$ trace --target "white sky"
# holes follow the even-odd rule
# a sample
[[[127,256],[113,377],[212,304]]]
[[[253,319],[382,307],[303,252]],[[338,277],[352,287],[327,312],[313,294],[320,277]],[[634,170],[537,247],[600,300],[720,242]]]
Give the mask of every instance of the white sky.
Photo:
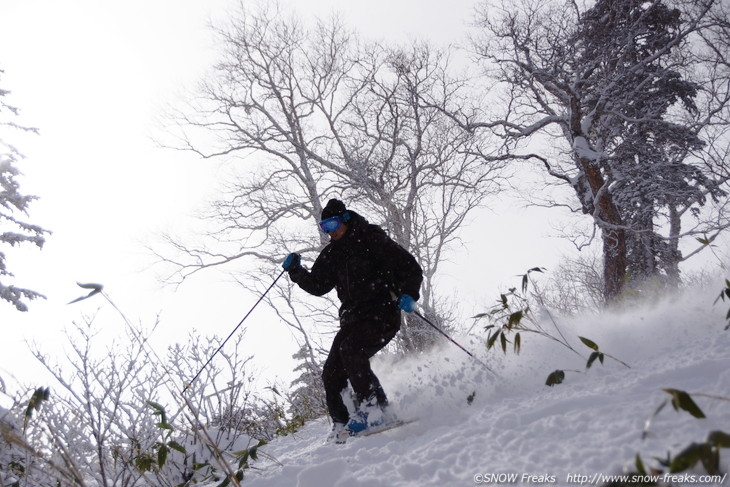
[[[44,250],[9,251],[9,269],[18,276],[16,283],[47,295],[46,301],[31,303],[31,312],[23,313],[0,301],[0,378],[13,375],[24,381],[35,375],[36,363],[30,359],[24,340],[38,341],[45,352],[55,353],[61,340],[60,330],[101,308],[110,309],[100,297],[69,306],[65,303],[85,293],[74,282],[99,282],[130,319],[150,325],[159,311],[163,314],[158,346],[186,340],[187,331],[194,327],[207,335],[227,336],[255,300],[215,271],[201,275],[178,289],[160,287],[143,246],[164,229],[182,233],[191,224],[191,216],[216,190],[217,164],[186,154],[156,148],[150,138],[161,109],[203,76],[215,53],[208,20],[225,18],[226,9],[238,3],[230,0],[128,0],[122,3],[105,0],[2,0],[0,7],[0,68],[5,70],[1,86],[13,92],[7,101],[22,109],[21,123],[41,128],[41,135],[19,145],[27,158],[22,164],[21,192],[41,197],[31,208],[29,220],[53,231]],[[460,297],[466,317],[492,304],[502,283],[515,285],[513,276],[533,266],[550,266],[563,251],[540,242],[549,230],[547,214],[540,214],[540,224],[525,225],[521,214],[509,204],[495,214],[479,216],[465,234],[466,249],[454,256],[452,267],[443,278]],[[282,5],[295,5],[300,14],[325,16],[339,8],[345,22],[367,36],[403,42],[418,36],[442,44],[460,42],[474,4],[471,0],[373,0],[366,2],[287,0]],[[264,323],[251,315],[248,339],[260,350],[260,344],[288,340],[287,327],[274,321]],[[283,373],[292,351],[276,349],[256,362],[267,373]],[[119,320],[109,319],[110,326],[123,326]]]

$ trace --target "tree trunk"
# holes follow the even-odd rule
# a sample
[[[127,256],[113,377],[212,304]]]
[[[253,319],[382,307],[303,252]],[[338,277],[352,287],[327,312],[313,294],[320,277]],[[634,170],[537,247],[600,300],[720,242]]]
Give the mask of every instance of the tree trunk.
[[[618,297],[621,293],[625,284],[626,278],[626,266],[627,262],[626,258],[625,231],[620,229],[615,229],[603,228],[602,233],[603,249],[604,271],[603,275],[604,281],[604,296],[607,303],[609,303]]]
[[[582,157],[580,161],[583,168],[593,196],[594,218],[602,232],[604,272],[603,270],[605,300],[608,304],[621,294],[626,280],[627,258],[626,234],[620,213],[612,198],[611,193],[605,189],[605,181],[596,163]]]
[[[679,237],[681,230],[681,216],[676,207],[670,204],[669,209],[669,221],[670,225],[669,234],[669,238],[667,242],[667,248],[666,255],[662,255],[664,262],[663,262],[669,283],[674,286],[678,285],[680,281],[679,263],[682,258],[682,254],[679,248]]]
[[[658,261],[661,257],[661,251],[662,245],[654,231],[654,204],[646,198],[637,198],[641,202],[639,207],[635,208],[628,214],[623,215],[624,221],[630,228],[627,232],[626,238],[627,242],[627,279],[638,283],[660,276]]]

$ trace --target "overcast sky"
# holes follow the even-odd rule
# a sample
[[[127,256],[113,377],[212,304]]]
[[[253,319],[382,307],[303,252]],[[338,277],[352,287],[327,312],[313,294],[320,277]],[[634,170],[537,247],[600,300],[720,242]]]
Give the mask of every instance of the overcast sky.
[[[98,311],[110,312],[101,298],[71,305],[65,303],[85,293],[75,282],[101,282],[116,304],[133,320],[151,324],[158,312],[163,313],[158,346],[184,340],[193,326],[208,335],[227,336],[256,298],[244,295],[219,272],[204,273],[177,289],[161,287],[144,247],[163,231],[184,233],[191,224],[191,215],[216,193],[219,165],[187,154],[156,148],[151,139],[164,106],[177,103],[210,67],[216,53],[208,23],[219,21],[239,2],[228,0],[129,0],[122,2],[91,0],[2,0],[0,7],[0,69],[4,69],[2,87],[13,92],[7,101],[22,109],[21,123],[40,128],[41,135],[19,146],[27,158],[22,164],[21,192],[41,197],[31,208],[29,220],[52,231],[44,250],[9,251],[9,269],[18,276],[17,283],[45,294],[48,300],[32,303],[30,312],[22,314],[0,301],[0,377],[14,375],[22,380],[36,366],[29,360],[25,340],[37,341],[50,354],[58,349],[61,329]],[[511,205],[481,215],[464,234],[466,247],[455,255],[443,278],[460,297],[467,317],[484,298],[484,307],[491,305],[501,282],[512,284],[514,275],[536,265],[550,265],[564,251],[549,246],[547,219],[539,215],[540,224],[527,226],[518,218],[524,214]],[[301,16],[326,16],[338,9],[344,21],[367,37],[403,42],[419,37],[442,45],[461,42],[475,2],[468,0],[373,0],[366,2],[292,0],[280,2],[286,9],[294,5]],[[289,339],[286,327],[273,321],[256,325],[253,314],[248,338],[254,343]],[[280,349],[269,364],[264,359],[258,365],[276,372],[284,358]],[[112,319],[109,326],[122,326]]]

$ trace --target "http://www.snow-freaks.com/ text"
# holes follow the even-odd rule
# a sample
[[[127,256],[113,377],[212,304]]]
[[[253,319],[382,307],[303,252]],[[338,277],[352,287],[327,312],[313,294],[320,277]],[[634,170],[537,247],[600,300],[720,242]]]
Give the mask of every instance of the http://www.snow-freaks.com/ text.
[[[491,484],[502,485],[511,484],[542,485],[551,484],[584,485],[601,485],[615,483],[639,483],[650,484],[654,483],[677,484],[705,484],[724,485],[727,478],[727,472],[723,475],[707,475],[688,473],[665,473],[653,475],[627,474],[605,474],[601,473],[587,474],[568,474],[563,478],[553,474],[503,473],[478,473],[473,476],[475,484]]]

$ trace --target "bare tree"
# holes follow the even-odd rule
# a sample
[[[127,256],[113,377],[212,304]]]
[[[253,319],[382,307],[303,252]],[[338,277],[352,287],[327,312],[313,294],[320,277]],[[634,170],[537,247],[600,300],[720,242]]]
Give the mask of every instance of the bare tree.
[[[34,350],[35,356],[55,378],[60,387],[54,391],[53,400],[47,403],[39,425],[33,428],[34,432],[31,436],[40,449],[59,451],[54,445],[60,445],[67,450],[74,463],[85,476],[102,487],[143,485],[145,474],[136,468],[131,452],[136,448],[150,448],[156,436],[154,418],[145,407],[145,401],[156,399],[167,378],[163,370],[148,366],[145,348],[133,342],[119,346],[111,345],[105,353],[98,349],[97,340],[98,329],[94,328],[92,319],[86,319],[83,324],[77,324],[68,338],[73,347],[68,358],[71,371],[53,363],[39,350]]]
[[[541,305],[566,315],[571,315],[583,312],[599,310],[606,303],[603,291],[602,266],[600,255],[590,254],[582,255],[575,258],[564,258],[553,271],[548,273],[542,283],[534,283],[535,289],[534,293],[536,301]]]
[[[363,42],[334,19],[310,29],[267,9],[256,13],[242,12],[221,35],[224,55],[193,111],[177,115],[178,148],[197,152],[205,158],[224,157],[245,162],[239,171],[244,175],[230,185],[209,216],[214,228],[210,246],[193,247],[184,243],[174,243],[179,257],[162,257],[175,265],[180,280],[203,268],[227,264],[247,256],[258,262],[268,279],[288,251],[298,251],[311,260],[327,241],[315,230],[325,200],[335,195],[347,200],[350,206],[388,229],[393,237],[416,256],[425,271],[423,307],[433,313],[437,270],[469,212],[497,189],[496,166],[485,166],[478,155],[486,151],[484,136],[465,133],[440,110],[420,105],[421,96],[444,100],[453,84],[445,83],[448,57],[422,44],[400,50]],[[304,326],[299,317],[333,322],[333,306],[297,303],[287,289],[281,288],[275,308],[282,318],[304,335]],[[256,279],[246,277],[240,282],[249,289],[256,286]],[[318,347],[310,346],[312,355]]]
[[[0,456],[0,478],[22,478],[21,485],[48,485],[48,479],[58,479],[64,485],[92,485],[118,487],[179,485],[190,480],[207,481],[226,473],[230,466],[224,456],[249,447],[255,436],[270,438],[287,425],[287,418],[271,407],[271,402],[252,392],[249,359],[242,352],[242,332],[208,364],[208,359],[221,342],[218,337],[201,338],[193,333],[186,345],[173,345],[164,359],[150,346],[149,339],[154,330],[145,330],[126,321],[127,335],[105,345],[93,318],[86,318],[66,333],[70,350],[66,361],[57,364],[36,348],[34,354],[55,380],[49,397],[42,403],[13,406],[21,412],[11,416],[12,422],[0,413],[0,444],[9,442],[13,450]],[[24,407],[27,428],[17,428]],[[194,383],[189,381],[204,364],[207,365]]]
[[[705,233],[714,234],[728,227],[725,197],[727,170],[722,156],[727,152],[728,76],[726,61],[727,14],[721,1],[599,1],[587,7],[572,1],[538,2],[527,0],[500,6],[485,3],[479,18],[481,36],[475,40],[476,55],[483,61],[497,93],[503,95],[502,113],[480,114],[474,109],[452,106],[449,113],[469,131],[488,130],[504,139],[503,156],[538,162],[545,175],[571,190],[572,200],[563,205],[588,215],[600,232],[602,243],[605,298],[617,298],[628,281],[661,272],[673,279],[678,275],[677,265],[684,257],[679,250],[679,241]]]

